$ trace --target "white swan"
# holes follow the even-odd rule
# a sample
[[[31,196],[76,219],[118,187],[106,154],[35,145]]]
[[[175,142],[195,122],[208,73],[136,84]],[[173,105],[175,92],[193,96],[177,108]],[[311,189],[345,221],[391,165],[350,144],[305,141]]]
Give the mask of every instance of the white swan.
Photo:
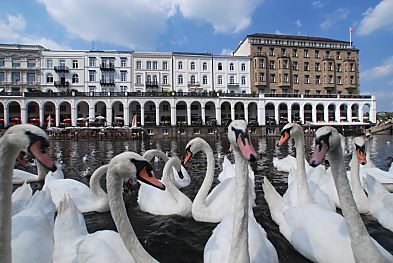
[[[109,210],[109,206],[107,194],[100,186],[100,178],[106,173],[108,165],[104,165],[95,170],[95,171],[90,178],[89,187],[83,183],[73,179],[64,179],[60,165],[57,165],[57,170],[54,174],[48,173],[45,180],[44,189],[49,188],[52,194],[52,199],[57,208],[59,205],[61,200],[66,196],[70,197],[78,208],[82,213],[95,211],[98,212],[105,212]]]
[[[170,158],[166,161],[161,180],[166,186],[165,192],[150,185],[145,184],[141,184],[138,193],[138,199],[137,201],[142,211],[157,215],[179,215],[187,217],[191,216],[192,201],[175,186],[173,182],[174,180],[173,175],[181,170],[181,163],[179,158],[175,157],[176,158]],[[162,158],[162,155],[166,156],[162,151],[156,150],[150,150],[144,153],[144,157],[148,160],[150,160],[157,156]],[[173,168],[175,168],[175,172],[173,172]]]
[[[172,170],[173,170],[173,182],[175,186],[179,189],[186,187],[191,183],[191,179],[189,174],[183,165],[181,167],[181,171],[179,174],[174,167]],[[159,157],[160,158],[166,163],[169,159],[168,155],[160,150],[156,149],[150,149],[152,150],[147,150],[143,155],[144,158],[151,162],[151,160],[155,160]]]
[[[278,262],[278,258],[276,250],[267,238],[264,230],[256,221],[252,214],[249,216],[249,190],[248,192],[249,182],[248,172],[249,166],[248,161],[255,161],[257,156],[250,140],[247,128],[247,124],[245,121],[237,120],[231,123],[228,127],[228,137],[233,147],[236,162],[235,181],[236,190],[235,191],[235,208],[234,212],[225,216],[219,225],[215,228],[204,249],[204,262]]]
[[[232,164],[229,160],[226,154],[223,158],[222,169],[222,170],[217,177],[218,181],[222,182],[227,179],[235,176],[235,168],[236,164]],[[255,176],[253,170],[249,167],[248,172],[249,170],[249,177],[251,180],[252,185],[251,186],[252,190],[255,186]]]
[[[33,191],[30,185],[25,182],[22,186],[19,187],[13,192],[12,197],[12,216],[16,214],[25,209],[28,205],[32,197],[33,193]]]
[[[140,180],[155,185],[161,189],[165,188],[151,173],[152,169],[151,165],[143,157],[131,152],[125,152],[114,157],[108,165],[107,176],[107,186],[111,212],[117,228],[119,232],[104,230],[88,234],[83,217],[71,199],[67,198],[60,203],[59,208],[59,213],[55,222],[55,240],[54,261],[59,263],[66,262],[153,262],[157,261],[149,255],[139,242],[133,230],[127,215],[122,195],[123,182],[130,180],[129,179]]]
[[[293,123],[288,123],[282,128],[281,137],[278,144],[282,145],[287,142],[291,138],[293,138],[295,142],[296,154],[296,170],[291,169],[291,171],[288,176],[292,178],[289,183],[286,191],[283,197],[287,206],[295,206],[298,202],[298,195],[303,200],[308,200],[311,198],[314,202],[327,209],[334,211],[336,211],[336,208],[333,202],[331,202],[329,198],[311,178],[307,180],[305,160],[305,153],[304,133],[303,129],[299,124]],[[309,168],[308,173],[309,177],[321,176],[320,172],[310,167]],[[322,169],[322,173],[324,173],[324,169]]]
[[[46,172],[43,168],[42,165],[36,164],[37,170],[37,174],[32,173],[25,171],[17,169],[13,169],[13,184],[22,184],[25,182],[29,183],[34,182],[41,182],[45,180]]]
[[[367,190],[370,207],[370,211],[372,215],[376,218],[381,225],[393,232],[393,194],[386,190],[384,186],[378,181],[373,177],[368,175],[365,179],[365,189]]]
[[[214,179],[214,154],[209,144],[204,139],[197,137],[188,142],[184,158],[183,163],[187,164],[193,155],[201,151],[205,153],[207,160],[207,168],[205,177],[201,186],[192,204],[192,216],[196,221],[217,223],[221,221],[225,215],[234,211],[234,193],[236,188],[235,183],[235,177],[228,178],[214,187],[214,189],[209,193],[211,187]],[[251,187],[249,188],[250,200],[251,206],[255,206],[255,191],[252,186],[254,182],[250,182]]]
[[[326,127],[317,130],[316,135],[316,149],[310,165],[315,166],[321,162],[327,150],[330,150],[328,158],[333,170],[333,175],[336,181],[338,176],[336,167],[338,163],[342,162],[344,176],[340,176],[340,181],[337,186],[344,214],[346,218],[332,211],[323,208],[315,203],[306,195],[302,196],[298,194],[298,204],[293,207],[285,207],[285,203],[265,177],[263,188],[265,193],[265,198],[268,203],[272,216],[276,216],[279,221],[280,231],[296,250],[311,261],[324,263],[337,262],[356,262],[375,262],[382,262],[369,259],[369,261],[359,260],[358,254],[354,256],[351,245],[354,232],[353,228],[365,228],[359,232],[362,236],[366,234],[368,239],[371,240],[358,213],[349,188],[347,192],[342,193],[342,188],[346,188],[342,179],[347,180],[345,174],[342,148],[340,145],[340,136],[334,128]],[[391,255],[379,245],[376,246],[386,255],[389,260],[392,260]],[[376,254],[368,250],[364,250],[363,254],[369,252],[374,257]],[[349,198],[352,200],[352,204],[347,204]],[[348,210],[352,210],[349,218],[348,216]],[[316,157],[320,158],[318,163]]]
[[[31,124],[21,124],[9,128],[0,139],[0,253],[2,262],[6,263],[10,263],[13,256],[18,252],[18,256],[29,255],[29,260],[23,262],[48,262],[47,253],[51,253],[50,248],[50,244],[48,244],[49,248],[41,249],[41,241],[43,246],[46,245],[45,240],[35,241],[22,249],[13,241],[12,246],[13,248],[11,252],[11,233],[14,229],[11,223],[12,205],[11,199],[12,197],[12,183],[13,167],[18,154],[22,151],[29,152],[40,162],[50,170],[55,170],[54,165],[48,154],[47,147],[49,146],[47,134],[41,129]],[[33,234],[41,229],[35,229],[36,226],[29,224],[25,226],[31,231],[31,238],[37,237]],[[27,233],[21,229],[20,235]],[[26,208],[22,212],[17,214],[16,216],[27,210]],[[24,242],[29,241],[25,238]],[[20,262],[15,259],[14,262]],[[20,216],[17,220],[22,219]],[[39,199],[39,196],[34,199]],[[12,235],[16,234],[15,231]]]

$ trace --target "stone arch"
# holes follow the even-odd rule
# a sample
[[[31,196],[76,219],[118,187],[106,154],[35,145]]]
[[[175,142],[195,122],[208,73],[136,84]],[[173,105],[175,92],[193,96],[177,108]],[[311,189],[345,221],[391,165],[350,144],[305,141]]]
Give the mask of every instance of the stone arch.
[[[228,124],[232,121],[231,110],[231,104],[227,101],[225,101],[221,103],[221,121],[222,125],[230,125]]]
[[[160,125],[171,125],[171,106],[169,102],[167,101],[161,101],[159,105],[159,113]]]
[[[50,101],[47,101],[42,104],[42,105],[44,113],[44,121],[47,127],[54,125],[56,122],[56,107],[54,102]]]
[[[275,105],[272,103],[270,102],[265,105],[265,115],[266,125],[271,125],[276,124],[275,117]]]
[[[40,115],[40,109],[39,104],[35,101],[30,101],[26,104],[27,116],[27,122],[32,124],[39,125],[40,123],[40,118],[39,113]]]
[[[13,125],[20,124],[21,122],[21,105],[16,101],[10,101],[7,105],[8,111],[9,113],[8,122],[11,126]]]
[[[120,127],[124,126],[124,115],[125,117],[124,110],[124,106],[122,102],[120,101],[116,101],[112,103],[112,125],[115,126],[120,126]]]
[[[301,123],[302,119],[301,121],[300,112],[300,105],[297,103],[293,103],[291,106],[291,121],[294,122]]]
[[[234,104],[235,118],[234,117],[235,121],[237,119],[245,119],[245,111],[244,109],[245,107],[243,102],[236,102],[235,106]]]
[[[279,113],[279,124],[282,125],[286,125],[284,124],[288,123],[288,107],[286,103],[281,103],[278,105]]]
[[[67,101],[63,101],[59,103],[60,119],[60,126],[70,126],[71,124],[71,104]]]
[[[316,122],[324,122],[324,105],[322,104],[318,104],[316,107]]]
[[[312,122],[313,121],[312,116],[312,105],[310,103],[306,103],[304,106],[304,121],[305,123],[310,122]]]
[[[187,125],[187,103],[184,101],[180,101],[176,103],[176,124],[179,125]]]
[[[258,123],[258,110],[257,103],[253,102],[252,102],[247,105],[248,109],[248,123],[251,125],[257,125]]]
[[[372,122],[373,120],[372,121],[371,110],[371,105],[368,103],[364,103],[361,108],[361,112],[363,116],[360,116],[361,119],[362,117],[363,122]]]
[[[199,101],[195,101],[190,104],[191,109],[191,125],[201,125],[202,123],[202,107],[200,102]]]
[[[205,105],[205,124],[210,125],[215,125],[217,124],[216,115],[216,110],[215,103],[211,101],[208,101]]]
[[[348,122],[347,114],[348,110],[348,108],[347,104],[344,103],[339,106],[340,108],[340,120],[338,121],[343,122]]]
[[[351,105],[351,109],[352,119],[351,121],[355,122],[359,122],[360,121],[359,116],[359,110],[360,108],[358,104],[356,103],[355,103]]]
[[[0,104],[0,128],[3,128],[4,126],[4,120],[5,122],[4,117],[4,105],[1,101]]]
[[[77,114],[77,123],[81,125],[84,124],[88,120],[89,116],[89,104],[85,101],[80,101],[76,104]]]
[[[334,122],[336,119],[335,114],[336,116],[336,105],[334,104],[329,104],[328,107],[328,121],[330,122]]]
[[[156,104],[152,101],[148,101],[144,103],[144,126],[156,126]]]
[[[141,105],[139,101],[132,101],[131,103],[130,101],[129,108],[130,124],[132,123],[132,119],[133,119],[135,115],[137,120],[137,125],[140,125],[141,123]]]

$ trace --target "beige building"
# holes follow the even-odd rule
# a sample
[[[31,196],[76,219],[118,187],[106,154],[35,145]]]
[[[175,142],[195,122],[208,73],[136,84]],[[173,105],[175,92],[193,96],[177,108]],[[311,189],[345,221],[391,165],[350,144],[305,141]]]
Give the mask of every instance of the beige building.
[[[355,94],[359,94],[359,50],[353,47],[349,42],[319,37],[297,36],[266,34],[258,34],[247,35],[240,43],[234,54],[236,56],[251,56],[251,88],[254,93],[279,94],[329,95],[338,94],[348,95]]]

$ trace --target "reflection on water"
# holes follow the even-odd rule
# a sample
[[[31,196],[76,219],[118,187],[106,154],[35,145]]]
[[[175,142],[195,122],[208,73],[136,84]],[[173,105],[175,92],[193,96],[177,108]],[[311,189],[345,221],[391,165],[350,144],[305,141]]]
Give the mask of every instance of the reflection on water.
[[[202,262],[204,246],[216,225],[209,223],[199,223],[190,218],[184,218],[177,216],[154,216],[140,211],[136,202],[137,196],[137,189],[131,193],[124,196],[129,217],[139,239],[148,252],[161,262]],[[122,140],[106,141],[52,141],[52,157],[57,152],[62,151],[63,155],[64,169],[65,176],[76,179],[88,184],[88,177],[80,177],[80,172],[90,167],[92,172],[102,164],[109,162],[112,157],[126,150],[142,153],[149,149],[156,148],[180,157],[188,140],[181,140],[175,141],[162,139],[155,141],[126,141]],[[251,164],[255,174],[256,200],[257,205],[254,209],[254,213],[257,220],[267,232],[268,237],[275,247],[278,253],[280,262],[309,262],[298,253],[297,253],[279,232],[278,228],[271,219],[269,210],[263,195],[262,184],[263,176],[267,176],[279,192],[283,194],[287,187],[287,178],[285,173],[279,172],[272,167],[272,161],[273,155],[282,158],[289,154],[295,155],[294,142],[280,147],[276,146],[277,138],[265,137],[261,138],[253,138],[254,145],[259,155],[257,162]],[[193,179],[191,185],[182,191],[193,200],[204,178],[206,165],[206,160],[204,154],[196,154],[187,169]],[[392,136],[374,136],[372,158],[377,167],[388,170],[384,158],[390,155],[393,149]],[[393,253],[393,234],[379,225],[371,216],[362,216],[367,228],[373,237],[386,249]],[[84,215],[89,232],[106,229],[116,230],[109,211],[108,213],[88,213]],[[215,170],[216,175],[222,170],[221,164],[225,153],[228,148],[228,139],[217,140],[213,139],[208,141],[215,154]],[[308,159],[314,146],[312,137],[306,137],[306,154]],[[163,162],[153,163],[156,169],[156,175],[160,178],[163,167]],[[85,154],[87,157],[86,162],[82,161]],[[347,146],[351,139],[347,139]],[[231,161],[234,157],[229,155]],[[104,179],[101,184],[105,186]]]

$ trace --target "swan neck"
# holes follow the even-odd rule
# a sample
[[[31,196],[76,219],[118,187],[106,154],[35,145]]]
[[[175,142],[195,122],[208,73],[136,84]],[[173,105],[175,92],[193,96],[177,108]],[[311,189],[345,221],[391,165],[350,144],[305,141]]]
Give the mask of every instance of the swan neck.
[[[328,152],[327,156],[331,165],[332,173],[336,187],[342,211],[344,216],[351,241],[352,250],[356,262],[383,262],[386,260],[381,254],[375,244],[371,239],[361,218],[352,194],[346,173],[342,149],[343,148],[337,146],[335,150]]]
[[[249,186],[248,171],[248,163],[242,156],[238,149],[234,149],[235,165],[235,203],[234,212],[233,227],[231,247],[229,259],[229,263],[240,262],[249,262],[250,260],[249,254],[248,235],[248,225],[249,197],[248,190]]]
[[[367,143],[366,159],[367,163],[370,163],[371,161],[371,156],[372,146],[373,140],[372,136],[370,136]]]
[[[45,179],[47,172],[45,168],[43,166],[39,161],[36,161],[37,172],[38,178],[39,181],[43,181]]]
[[[306,176],[305,163],[305,155],[304,134],[298,136],[295,136],[294,140],[295,140],[296,155],[297,171],[296,169],[297,177],[297,197],[298,203],[302,204],[307,203],[313,202],[309,188]]]
[[[355,194],[356,191],[358,195],[359,194],[362,192],[364,193],[361,185],[359,174],[359,162],[358,157],[356,153],[356,150],[354,149],[352,154],[351,167],[351,172],[350,170],[351,178],[351,182],[352,190]]]
[[[3,136],[0,140],[0,205],[0,249],[1,261],[7,263],[11,263],[11,207],[12,185],[13,167],[18,154],[19,153],[15,147],[9,143],[6,136]]]
[[[107,175],[107,187],[109,200],[109,204],[112,217],[114,221],[118,231],[122,239],[124,244],[134,259],[136,263],[153,262],[157,262],[143,247],[139,241],[132,227],[127,214],[122,194],[122,182],[119,176],[115,174],[110,170],[108,170]]]
[[[97,169],[95,171],[90,178],[89,185],[93,193],[100,199],[107,199],[107,194],[102,188],[100,184],[100,180],[103,175],[107,172],[108,168],[109,165],[107,164],[105,165],[103,165]]]
[[[165,165],[163,170],[162,181],[164,184],[166,188],[165,192],[166,191],[168,191],[174,199],[178,202],[183,195],[184,197],[184,194],[174,185],[173,166],[174,159],[169,159],[171,160],[167,161]]]

